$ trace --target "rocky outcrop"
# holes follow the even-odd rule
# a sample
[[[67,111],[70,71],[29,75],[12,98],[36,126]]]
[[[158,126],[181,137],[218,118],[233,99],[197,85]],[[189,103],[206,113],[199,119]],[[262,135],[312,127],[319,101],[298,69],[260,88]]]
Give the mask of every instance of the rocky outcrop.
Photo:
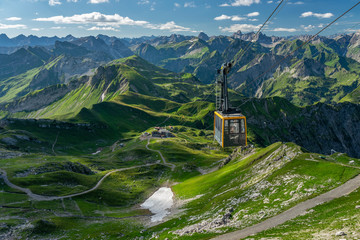
[[[88,77],[84,77],[77,80],[75,80],[67,84],[59,84],[50,86],[45,88],[40,91],[38,91],[29,94],[19,99],[9,103],[4,104],[0,104],[0,110],[6,111],[10,113],[23,112],[23,111],[28,112],[37,110],[47,106],[63,97],[68,93],[73,90],[77,88],[88,80]]]
[[[279,141],[288,142],[293,142],[305,148],[311,152],[330,154],[334,151],[347,153],[351,157],[360,158],[360,105],[349,103],[342,103],[334,105],[329,105],[321,103],[303,108],[296,108],[284,99],[275,97],[266,99],[254,99],[242,107],[242,112],[247,118],[248,128],[255,132],[256,142],[265,145]]]
[[[0,54],[0,79],[2,79],[20,74],[25,72],[33,68],[42,66],[44,62],[48,60],[51,56],[43,49],[38,47],[34,48],[28,47],[30,48],[22,48],[13,53],[9,55],[5,54]]]
[[[95,174],[91,169],[84,165],[80,163],[76,162],[75,163],[71,162],[62,162],[60,163],[54,162],[52,163],[47,163],[42,166],[38,167],[33,167],[21,172],[16,172],[14,177],[26,177],[32,175],[38,175],[44,173],[54,172],[59,171],[66,171],[83,174],[86,175],[91,175]]]

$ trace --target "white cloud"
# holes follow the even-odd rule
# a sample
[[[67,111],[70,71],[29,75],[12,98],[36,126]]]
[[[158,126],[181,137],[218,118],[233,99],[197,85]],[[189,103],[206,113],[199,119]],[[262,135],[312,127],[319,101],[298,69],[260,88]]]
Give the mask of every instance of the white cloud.
[[[10,17],[5,19],[8,21],[19,21],[23,19],[19,17],[18,17]]]
[[[288,4],[299,5],[301,5],[305,3],[301,1],[296,1],[298,2],[288,2]]]
[[[75,3],[79,1],[80,0],[67,0],[67,2],[75,2]]]
[[[178,8],[181,7],[179,3],[174,3],[174,6]]]
[[[6,29],[25,29],[28,27],[25,25],[20,24],[10,25],[0,23],[0,29],[3,29],[1,30]]]
[[[302,28],[307,32],[312,30],[316,28],[316,26],[312,25],[304,26],[306,25],[301,25],[301,29]]]
[[[294,28],[276,28],[270,31],[279,32],[295,32],[298,30]]]
[[[86,30],[91,31],[119,31],[119,30],[112,27],[97,27],[95,26]]]
[[[185,9],[186,7],[195,8],[196,6],[194,2],[186,2],[184,5]]]
[[[332,13],[326,13],[322,14],[318,13],[314,13],[310,11],[302,13],[300,17],[304,17],[302,18],[309,17],[325,18],[330,18],[334,16]]]
[[[148,28],[159,30],[167,30],[171,32],[196,32],[198,31],[194,31],[189,28],[184,27],[177,25],[176,25],[174,21],[171,21],[164,24],[150,24],[149,23]]]
[[[33,28],[30,30],[35,31],[40,31],[45,29],[42,28]]]
[[[253,12],[246,15],[249,17],[255,17],[260,15],[260,13],[258,12]]]
[[[139,5],[143,5],[150,4],[150,1],[148,0],[139,0],[138,3]]]
[[[273,1],[271,0],[266,2],[269,4],[273,3]]]
[[[49,0],[49,2],[48,2],[50,6],[53,6],[59,5],[63,4],[59,1],[61,0]]]
[[[229,4],[227,3],[219,5],[223,7],[232,6],[251,6],[253,4],[259,4],[260,2],[260,0],[235,0]]]
[[[104,3],[108,3],[110,1],[108,0],[89,0],[88,4],[89,3],[94,4]]]
[[[35,21],[46,22],[53,22],[57,24],[88,24],[90,23],[99,25],[103,26],[130,25],[138,25],[140,26],[149,23],[146,21],[136,21],[131,19],[127,17],[123,17],[117,14],[112,15],[108,15],[102,14],[98,12],[95,12],[91,13],[82,14],[78,15],[74,15],[70,17],[59,16],[55,16],[47,18],[38,18],[34,19]]]
[[[233,16],[224,15],[224,14],[220,16],[214,18],[214,20],[218,21],[225,20],[239,21],[246,20],[246,18],[235,15]]]
[[[256,19],[248,19],[248,20],[253,22],[258,21],[260,20]]]
[[[146,21],[139,21],[131,19],[128,17],[124,17],[117,14],[111,15],[106,15],[98,12],[90,13],[75,15],[69,17],[59,16],[55,16],[47,18],[37,18],[33,21],[46,22],[53,22],[56,24],[80,24],[85,25],[92,24],[98,27],[114,27],[112,28],[118,27],[122,25],[133,26],[140,26],[144,28],[154,29],[159,30],[167,30],[173,32],[187,31],[190,32],[198,32],[192,30],[189,28],[177,25],[176,25],[174,21],[171,21],[164,24],[152,24]]]
[[[222,14],[223,15],[214,18],[214,20],[218,21],[223,20],[228,20],[232,18],[233,17],[229,16]]]
[[[49,29],[56,30],[66,29],[66,27],[62,27],[58,26],[56,27],[52,27]]]
[[[228,27],[220,27],[220,30],[224,32],[236,32],[240,30],[240,31],[245,32],[253,32],[258,30],[261,26],[261,25],[243,24],[235,24]]]
[[[239,21],[246,20],[246,18],[237,16],[232,16],[231,20],[234,21]]]

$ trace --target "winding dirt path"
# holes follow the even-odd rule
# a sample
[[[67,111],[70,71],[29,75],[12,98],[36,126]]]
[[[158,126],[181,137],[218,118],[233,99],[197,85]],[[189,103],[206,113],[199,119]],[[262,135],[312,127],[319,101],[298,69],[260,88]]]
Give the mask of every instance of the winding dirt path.
[[[0,169],[0,176],[9,187],[16,189],[25,193],[31,198],[38,201],[43,201],[62,200],[68,198],[70,198],[82,195],[89,193],[99,188],[99,187],[106,178],[113,173],[118,172],[124,171],[128,170],[142,167],[156,165],[160,163],[153,163],[151,164],[147,164],[130,167],[126,168],[118,169],[113,170],[105,174],[97,183],[94,187],[85,191],[64,196],[48,196],[40,195],[33,193],[30,189],[21,187],[14,184],[9,181],[6,171],[2,169]],[[168,163],[160,151],[151,149],[147,146],[151,143],[149,138],[146,147],[147,150],[155,152],[159,154],[161,158],[163,163],[162,165],[164,165],[171,168],[173,172],[176,166],[172,163]],[[56,144],[57,138],[56,139],[54,145]]]
[[[360,174],[354,178],[348,181],[342,185],[330,191],[301,203],[293,207],[282,213],[257,224],[244,229],[232,232],[213,238],[213,240],[236,240],[244,238],[272,228],[282,224],[298,216],[306,213],[306,211],[316,206],[330,201],[335,199],[349,194],[359,188],[360,188]]]
[[[176,166],[176,165],[173,164],[166,161],[166,160],[162,154],[159,150],[156,150],[150,149],[148,145],[150,144],[150,138],[148,138],[148,141],[146,147],[147,150],[155,152],[159,154],[161,158],[164,165],[170,167],[172,170],[173,172],[174,170]]]
[[[38,201],[46,201],[59,200],[78,196],[86,194],[91,192],[99,188],[99,187],[106,178],[113,173],[118,172],[124,171],[137,168],[148,166],[157,165],[157,163],[152,163],[154,164],[148,164],[136,166],[125,168],[112,170],[104,175],[93,188],[87,190],[82,192],[68,195],[64,196],[48,196],[40,195],[33,193],[30,189],[21,187],[14,184],[9,181],[6,171],[5,171],[1,169],[0,170],[1,175],[0,176],[9,187],[16,189],[25,193],[31,198]]]

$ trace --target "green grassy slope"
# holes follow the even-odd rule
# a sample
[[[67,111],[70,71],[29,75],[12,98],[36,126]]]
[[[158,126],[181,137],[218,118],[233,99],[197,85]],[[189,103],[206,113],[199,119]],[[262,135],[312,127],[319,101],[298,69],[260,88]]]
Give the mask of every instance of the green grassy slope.
[[[220,170],[205,175],[194,177],[174,186],[173,189],[176,194],[177,198],[184,199],[195,198],[183,207],[187,209],[183,215],[153,228],[152,231],[156,232],[161,238],[170,238],[179,237],[183,239],[206,239],[217,234],[244,228],[277,214],[306,199],[316,196],[337,186],[360,173],[360,170],[349,166],[340,165],[338,160],[331,158],[303,152],[299,147],[293,144],[286,144],[277,143],[263,149],[256,150],[247,155],[241,155]],[[230,217],[224,217],[230,213]]]
[[[294,58],[289,64],[289,70],[285,70],[280,72],[276,72],[273,77],[265,81],[261,91],[263,97],[267,97],[276,96],[283,97],[289,100],[297,106],[304,106],[311,105],[318,102],[338,102],[348,94],[356,89],[359,85],[359,63],[352,59],[340,56],[330,47],[323,43],[307,45],[297,51]],[[297,48],[302,41],[296,40],[278,45],[273,50],[274,53],[282,55]],[[348,97],[344,100],[351,101],[355,100],[354,103],[358,103],[355,98]]]
[[[26,88],[30,85],[31,81],[35,76],[37,74],[40,72],[40,68],[36,68],[14,77],[1,81],[0,84],[1,93],[0,98],[0,102],[8,102],[17,98],[18,97],[23,96],[27,93]]]
[[[79,87],[69,92],[64,96],[47,106],[35,111],[29,112],[20,112],[8,114],[8,117],[23,118],[46,118],[63,120],[71,118],[75,116],[84,108],[90,108],[95,104],[105,101],[121,102],[135,106],[135,102],[152,102],[152,106],[163,101],[165,105],[176,107],[176,102],[181,103],[188,102],[200,99],[214,99],[214,86],[202,84],[190,74],[177,74],[155,66],[136,56],[131,57],[113,61],[103,67],[99,67],[94,76],[87,78],[84,77],[79,79]],[[39,94],[33,93],[27,96],[27,99],[39,97],[40,93]],[[239,97],[238,93],[231,91],[232,96]],[[146,106],[144,104],[137,106],[142,108]],[[154,112],[161,111],[158,107]],[[170,109],[163,109],[166,111],[173,111]],[[135,99],[140,95],[139,99]],[[159,101],[155,100],[159,97]]]
[[[309,210],[307,214],[298,217],[279,226],[246,239],[259,239],[270,238],[291,239],[338,239],[337,232],[342,231],[346,233],[346,238],[355,239],[359,237],[359,224],[358,220],[360,216],[359,208],[360,204],[359,200],[360,194],[360,189],[346,196],[342,197],[321,205]],[[348,165],[350,160],[340,154],[334,154],[328,159],[343,162]],[[354,163],[351,163],[352,166],[359,166],[360,162],[353,158]]]

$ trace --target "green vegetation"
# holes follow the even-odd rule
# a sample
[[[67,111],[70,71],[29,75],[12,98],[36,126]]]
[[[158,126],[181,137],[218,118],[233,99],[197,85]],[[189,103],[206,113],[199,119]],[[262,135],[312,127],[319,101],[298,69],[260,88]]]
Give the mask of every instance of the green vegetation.
[[[35,111],[11,113],[2,110],[0,117],[10,117],[0,123],[0,169],[6,171],[9,181],[18,186],[30,189],[34,194],[60,197],[55,200],[31,198],[21,191],[8,187],[2,179],[0,183],[0,233],[16,233],[18,238],[99,239],[135,239],[140,233],[146,239],[154,238],[207,239],[222,233],[245,228],[282,212],[303,201],[328,191],[342,184],[360,173],[360,164],[358,160],[339,153],[328,156],[312,153],[293,143],[281,143],[274,140],[293,134],[299,124],[304,132],[314,120],[311,114],[319,114],[311,108],[299,108],[280,96],[287,98],[297,105],[302,106],[316,102],[341,101],[356,101],[360,69],[354,61],[338,56],[324,44],[308,46],[299,53],[305,58],[293,61],[291,68],[301,70],[309,64],[306,59],[313,56],[323,61],[325,68],[324,77],[310,76],[304,79],[289,72],[279,74],[264,83],[264,94],[275,97],[247,101],[238,92],[230,91],[233,106],[240,106],[242,111],[248,118],[248,141],[259,147],[221,149],[213,139],[213,113],[216,105],[208,99],[214,99],[214,86],[201,84],[191,73],[175,73],[153,65],[136,56],[113,61],[98,68],[93,76],[74,79],[79,86],[49,105]],[[171,187],[175,195],[176,204],[169,219],[155,226],[147,226],[151,213],[138,206],[158,189],[165,186]],[[188,61],[193,67],[199,59],[214,58],[220,53],[213,51],[210,55],[210,49],[202,40],[157,45],[157,50],[183,50],[184,54],[169,61]],[[339,221],[335,221],[336,201],[328,204],[329,211],[308,213],[319,223],[310,231],[300,231],[297,237],[305,239],[320,231],[346,227]],[[14,91],[8,91],[0,101],[9,101],[25,94],[28,85],[40,69],[35,69],[12,79]],[[298,225],[306,226],[305,217],[300,217],[274,230],[259,234],[256,238],[279,236],[282,229],[291,235]],[[351,206],[339,214],[351,219],[351,214],[358,216],[355,210],[358,192],[343,200]],[[166,126],[173,132],[174,138],[152,138],[148,137],[158,126]],[[300,41],[294,41],[273,49],[280,55],[299,46]],[[36,99],[44,90],[28,93],[23,99]],[[43,68],[48,70],[54,67],[62,57],[58,57]],[[261,45],[255,44],[253,51],[260,51]],[[351,224],[350,229],[356,229],[356,224]],[[245,43],[237,39],[236,45]],[[9,79],[3,82],[8,87]]]
[[[358,226],[358,220],[360,216],[359,209],[359,205],[360,191],[358,190],[349,194],[349,195],[318,206],[312,209],[306,214],[289,221],[279,226],[255,235],[248,239],[280,238],[285,240],[288,239],[307,239],[316,238],[337,239],[336,234],[340,231],[345,232],[347,238],[355,239],[359,237]]]
[[[173,189],[178,198],[186,199],[193,198],[194,200],[184,206],[187,211],[179,218],[175,218],[171,220],[153,228],[151,232],[156,232],[162,238],[173,238],[179,234],[185,239],[206,239],[217,234],[217,229],[226,232],[244,228],[282,212],[300,202],[328,191],[360,173],[359,169],[348,166],[340,165],[335,157],[330,163],[326,157],[301,152],[299,147],[293,144],[284,144],[276,143],[264,149],[258,149],[251,154],[240,157],[236,157],[229,164],[217,171],[205,175],[194,177],[174,186]],[[218,224],[231,208],[231,218],[227,220],[226,224]]]
[[[26,88],[28,88],[30,84],[32,79],[40,72],[41,68],[36,68],[14,77],[11,77],[7,79],[0,82],[0,88],[2,93],[0,95],[0,102],[8,102],[24,95],[30,91]]]

